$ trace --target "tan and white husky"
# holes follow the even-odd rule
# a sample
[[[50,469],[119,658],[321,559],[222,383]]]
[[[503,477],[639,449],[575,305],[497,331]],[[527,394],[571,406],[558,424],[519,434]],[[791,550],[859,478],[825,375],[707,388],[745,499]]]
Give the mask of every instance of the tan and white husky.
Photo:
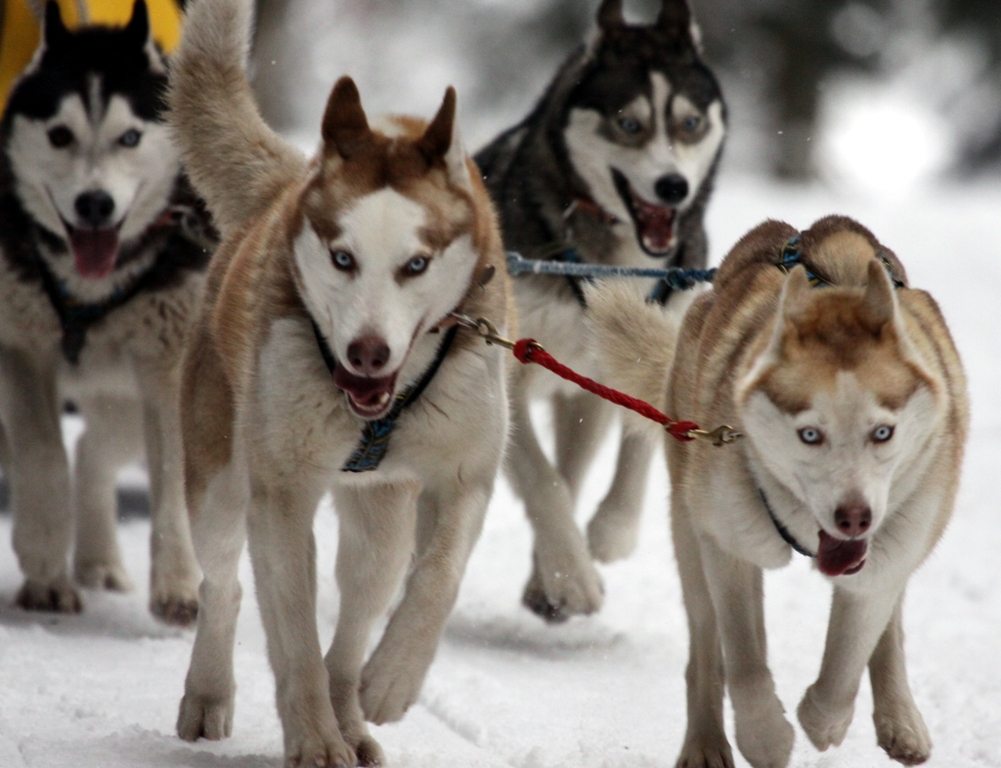
[[[243,72],[252,12],[244,0],[200,0],[192,5],[171,77],[170,105],[183,155],[225,238],[211,267],[204,308],[186,355],[182,387],[187,492],[196,554],[204,573],[196,640],[176,727],[182,739],[219,738],[230,735],[234,707],[233,644],[240,594],[236,561],[248,539],[289,765],[327,766],[380,763],[383,755],[363,723],[399,720],[418,695],[487,508],[507,435],[506,367],[502,352],[446,320],[456,308],[507,328],[509,295],[500,237],[488,196],[459,139],[451,88],[432,123],[396,117],[370,127],[353,81],[345,77],[334,86],[322,121],[322,147],[309,162],[262,123]],[[324,659],[317,634],[314,514],[322,495],[331,488],[341,524],[336,574],[342,600],[333,643]],[[395,596],[409,565],[405,591],[375,651],[363,666],[371,629]],[[500,274],[487,286],[479,277],[491,267]]]
[[[969,415],[963,370],[938,306],[926,292],[910,288],[901,263],[868,230],[850,219],[831,216],[800,235],[787,224],[768,221],[745,235],[722,264],[712,291],[700,296],[683,319],[669,378],[660,347],[677,332],[649,307],[636,307],[626,290],[597,289],[587,298],[607,355],[626,371],[618,383],[664,406],[667,412],[709,428],[728,423],[745,434],[745,439],[728,447],[666,441],[672,487],[671,522],[691,634],[688,680],[688,730],[678,766],[733,766],[722,720],[724,681],[733,703],[738,748],[755,768],[787,765],[794,737],[767,666],[761,569],[787,565],[795,548],[812,557],[835,588],[827,640],[819,675],[798,706],[799,723],[818,750],[841,744],[851,721],[862,672],[869,665],[878,742],[892,758],[908,765],[926,761],[932,744],[905,677],[901,610],[907,579],[938,541],[953,509]],[[621,334],[625,316],[633,317],[632,334]]]

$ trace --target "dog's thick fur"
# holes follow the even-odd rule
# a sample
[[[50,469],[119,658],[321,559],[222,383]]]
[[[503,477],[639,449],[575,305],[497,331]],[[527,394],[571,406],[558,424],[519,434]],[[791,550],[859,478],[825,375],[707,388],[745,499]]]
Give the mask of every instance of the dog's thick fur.
[[[288,765],[371,764],[384,758],[363,723],[398,720],[417,697],[486,511],[508,431],[504,351],[461,328],[426,391],[399,417],[387,455],[374,472],[341,471],[357,444],[365,419],[382,415],[383,403],[429,370],[446,334],[434,331],[454,308],[509,328],[509,294],[500,235],[488,196],[457,135],[451,88],[433,122],[393,117],[370,129],[352,80],[344,78],[333,88],[323,121],[323,145],[310,162],[272,133],[259,116],[244,75],[251,9],[244,0],[199,0],[192,4],[172,75],[170,104],[185,162],[225,234],[210,270],[207,298],[184,363],[183,393],[187,491],[196,553],[204,572],[197,635],[176,729],[183,739],[229,736],[234,705],[233,643],[241,590],[236,578],[238,557],[247,537],[277,691]],[[324,660],[317,635],[313,516],[323,494],[331,487],[341,527],[336,573],[342,599],[334,642]],[[377,648],[363,667],[371,628],[387,609],[409,565],[405,591]],[[376,363],[357,347],[381,338],[388,358]],[[336,363],[331,377],[317,338],[323,336]],[[389,380],[394,388],[369,399],[365,384],[381,387]],[[492,266],[497,276],[483,288],[479,276]],[[379,365],[400,375],[373,377]]]
[[[684,318],[670,375],[655,358],[645,358],[653,339],[670,339],[675,330],[655,315],[638,315],[628,296],[598,289],[588,295],[606,352],[621,362],[643,357],[619,384],[706,428],[729,423],[747,436],[739,444],[723,447],[666,440],[672,487],[671,522],[691,633],[688,679],[688,731],[678,766],[733,765],[722,721],[724,682],[733,702],[738,747],[754,768],[787,765],[794,738],[766,663],[761,569],[786,565],[792,552],[777,527],[813,555],[834,586],[833,606],[820,675],[799,704],[799,721],[818,750],[840,744],[850,724],[861,675],[869,665],[878,742],[892,758],[908,765],[923,762],[930,755],[931,741],[909,689],[904,663],[901,609],[907,579],[939,540],[953,509],[968,421],[964,373],[940,311],[928,293],[908,287],[901,263],[869,231],[850,219],[830,216],[815,223],[798,244],[803,263],[830,285],[811,289],[803,265],[786,276],[776,266],[785,245],[797,232],[785,224],[769,220],[745,236],[721,265],[712,291],[699,297]],[[904,286],[894,291],[881,257]]]
[[[717,83],[699,55],[696,32],[685,0],[665,0],[655,24],[637,26],[624,23],[621,0],[605,0],[598,9],[598,34],[565,62],[537,106],[523,122],[502,134],[476,156],[501,216],[506,247],[534,259],[571,259],[618,265],[705,267],[707,250],[703,219],[725,132],[725,109]],[[522,599],[529,608],[553,622],[597,610],[602,602],[602,583],[591,558],[606,562],[627,556],[635,548],[643,492],[653,446],[643,433],[625,429],[613,483],[587,528],[587,544],[574,522],[574,503],[597,448],[611,423],[613,410],[602,401],[528,365],[519,371],[513,389],[513,444],[506,467],[534,529],[534,569]],[[582,328],[583,312],[579,285],[560,277],[526,276],[515,281],[520,328],[572,367],[599,379],[603,377]],[[529,417],[529,401],[542,397],[552,402],[556,435],[556,467],[544,456]],[[666,301],[671,289],[658,291],[653,280],[632,281],[633,290]],[[686,299],[673,295],[669,305],[679,313]]]
[[[163,119],[166,64],[150,37],[145,4],[140,0],[125,28],[89,27],[70,32],[63,26],[56,3],[48,6],[44,38],[33,62],[14,89],[0,129],[0,405],[4,467],[11,485],[14,516],[14,547],[26,579],[16,601],[27,609],[78,611],[82,602],[68,575],[68,556],[74,528],[68,463],[60,429],[60,413],[66,400],[74,402],[87,423],[78,447],[75,471],[75,579],[84,586],[124,590],[130,585],[116,541],[115,477],[121,466],[146,454],[150,476],[152,523],[151,611],[172,623],[191,623],[196,612],[198,575],[185,512],[178,394],[183,340],[201,293],[213,236],[208,217],[186,181]],[[113,305],[113,309],[81,329],[61,319],[54,294],[64,307]]]

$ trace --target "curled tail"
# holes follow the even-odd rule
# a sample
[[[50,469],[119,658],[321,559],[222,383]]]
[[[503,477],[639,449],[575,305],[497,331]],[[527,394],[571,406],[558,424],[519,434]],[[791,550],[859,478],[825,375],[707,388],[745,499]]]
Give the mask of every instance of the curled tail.
[[[668,375],[673,362],[680,326],[681,313],[673,307],[669,309],[645,302],[625,280],[607,280],[597,284],[585,286],[587,326],[598,355],[602,383],[645,401],[663,411],[667,398]],[[630,412],[624,412],[624,424],[628,429],[662,436],[663,430],[659,425]]]
[[[187,172],[201,195],[206,199],[218,225],[225,234],[265,209],[285,187],[301,178],[307,163],[302,154],[268,127],[261,117],[251,91],[245,70],[249,50],[252,13],[251,0],[197,0],[189,3],[181,43],[172,59],[168,99],[175,135]]]

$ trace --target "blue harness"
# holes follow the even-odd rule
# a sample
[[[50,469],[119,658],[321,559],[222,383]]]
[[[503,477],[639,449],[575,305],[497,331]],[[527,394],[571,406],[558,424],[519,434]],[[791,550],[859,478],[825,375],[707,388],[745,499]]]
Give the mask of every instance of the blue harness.
[[[417,383],[406,388],[395,397],[393,407],[387,415],[379,419],[365,422],[358,446],[342,467],[340,471],[357,473],[376,470],[388,451],[390,438],[397,420],[405,409],[417,400],[435,376],[448,353],[458,330],[458,326],[452,326],[446,333],[434,360]],[[329,372],[333,375],[337,363],[327,343],[315,321],[311,320],[314,333],[322,357]]]

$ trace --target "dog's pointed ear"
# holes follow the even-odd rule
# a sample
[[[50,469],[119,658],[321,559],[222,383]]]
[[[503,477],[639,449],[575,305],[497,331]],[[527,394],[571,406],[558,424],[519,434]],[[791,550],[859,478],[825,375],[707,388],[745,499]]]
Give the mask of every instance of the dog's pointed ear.
[[[695,23],[687,0],[662,0],[661,9],[656,22],[656,27],[676,39],[689,42],[697,50],[701,50],[701,33],[697,24]]]
[[[606,31],[610,29],[624,25],[623,4],[622,0],[603,0],[597,12],[597,22],[601,30]]]
[[[349,159],[371,135],[371,130],[364,112],[357,87],[350,77],[345,76],[339,79],[329,95],[322,122],[321,133],[325,145],[333,149],[344,159]]]
[[[136,0],[130,20],[124,30],[129,39],[139,47],[144,47],[150,39],[151,31],[148,9],[145,0]]]
[[[859,320],[874,333],[878,333],[884,326],[893,321],[896,307],[894,289],[883,265],[878,259],[873,259],[868,263],[867,283],[859,311]]]
[[[801,263],[791,270],[780,295],[780,315],[785,320],[795,323],[799,318],[805,303],[809,300],[812,291],[806,269]]]
[[[46,48],[51,48],[60,44],[66,40],[70,34],[62,19],[60,8],[58,4],[55,0],[49,0],[45,8],[44,25],[44,43]]]
[[[450,181],[457,186],[467,188],[471,187],[471,182],[464,149],[456,118],[456,91],[450,85],[446,90],[441,107],[417,143],[418,148],[431,165],[440,159],[445,163]]]

